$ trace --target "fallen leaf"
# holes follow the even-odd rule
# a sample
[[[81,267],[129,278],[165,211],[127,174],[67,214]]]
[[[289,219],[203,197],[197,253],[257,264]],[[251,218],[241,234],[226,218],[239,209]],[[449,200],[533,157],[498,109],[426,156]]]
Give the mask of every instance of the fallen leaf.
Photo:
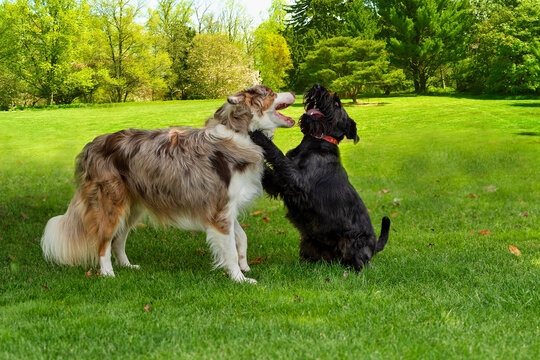
[[[392,227],[391,230],[395,232],[397,232],[397,230],[396,229]]]
[[[529,212],[527,211],[526,211],[519,216],[521,217],[528,217],[529,216]]]
[[[303,302],[302,298],[300,296],[296,295],[295,297],[295,301],[299,302]]]
[[[470,193],[469,196],[469,198],[477,198],[480,196],[473,193]]]
[[[325,282],[330,282],[330,278],[326,277],[328,278],[325,278]]]
[[[152,311],[151,310],[151,306],[152,302],[147,303],[144,307],[144,310],[148,312]]]
[[[383,190],[380,190],[376,193],[379,195],[383,194],[383,193],[387,194],[385,193],[390,193],[390,190],[386,189],[381,189]]]
[[[92,276],[92,274],[93,268],[90,268],[86,273],[86,275],[85,273],[86,278],[91,278]]]
[[[20,215],[26,220],[30,219],[29,218],[24,212],[21,212]]]
[[[486,186],[482,188],[484,192],[492,193],[493,192],[497,191],[498,188],[497,187],[493,185],[488,185],[490,186]]]
[[[199,249],[196,251],[200,254],[204,254],[208,252],[209,251]]]
[[[265,214],[269,212],[265,211],[259,210],[260,211],[256,211],[249,214],[252,216],[254,216],[259,215],[265,213]]]
[[[241,226],[242,228],[246,228],[250,226],[250,224],[246,223],[242,223]]]
[[[415,253],[418,253],[418,250],[417,249],[413,249]]]
[[[480,230],[479,229],[478,234],[483,235],[491,235],[491,231],[489,230]]]
[[[262,218],[265,223],[269,223],[270,222],[270,218],[267,216],[265,216]]]
[[[369,214],[370,213],[373,211],[371,209],[367,209]]]
[[[266,258],[258,257],[250,261],[248,264],[252,265],[255,264],[259,264],[268,259],[268,256],[264,257]]]
[[[521,254],[520,250],[516,247],[512,245],[509,245],[509,251],[513,254],[517,256],[521,256]]]
[[[394,213],[390,216],[394,217],[398,216],[398,213]]]
[[[49,291],[50,290],[49,287],[45,286],[47,285],[41,284],[40,284],[45,290]]]
[[[141,228],[145,228],[148,226],[144,223],[138,223],[137,222],[136,227]]]
[[[393,201],[393,207],[399,207],[401,204],[401,199],[397,198],[394,198]]]
[[[470,235],[471,234],[474,234],[474,231],[473,230],[469,230]]]

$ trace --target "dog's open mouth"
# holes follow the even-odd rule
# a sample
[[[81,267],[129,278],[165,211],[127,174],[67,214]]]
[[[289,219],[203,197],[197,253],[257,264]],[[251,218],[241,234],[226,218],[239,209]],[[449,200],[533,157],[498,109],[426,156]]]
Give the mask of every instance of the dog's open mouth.
[[[324,114],[317,109],[315,108],[311,108],[313,109],[309,109],[306,113],[307,115],[314,116],[320,118],[324,117]]]
[[[275,115],[289,125],[289,127],[290,127],[294,126],[295,122],[291,117],[288,117],[278,112],[277,110],[281,110],[286,108],[290,106],[293,103],[280,103],[275,106],[274,111]]]

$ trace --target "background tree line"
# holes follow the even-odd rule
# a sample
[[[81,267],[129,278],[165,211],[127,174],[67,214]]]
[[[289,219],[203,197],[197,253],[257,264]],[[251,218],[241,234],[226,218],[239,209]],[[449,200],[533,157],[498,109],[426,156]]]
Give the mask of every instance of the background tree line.
[[[3,0],[0,7],[0,108],[41,104],[58,104],[131,101],[165,99],[217,98],[259,82],[278,90],[287,89],[301,91],[314,82],[319,82],[356,100],[360,94],[412,89],[419,94],[433,88],[449,88],[465,92],[515,94],[540,92],[540,3],[536,0],[299,0],[289,3],[284,0],[274,0],[258,27],[238,0],[224,0],[217,11],[212,11],[210,2],[190,0],[158,0],[154,9],[147,9],[142,1],[130,0]]]

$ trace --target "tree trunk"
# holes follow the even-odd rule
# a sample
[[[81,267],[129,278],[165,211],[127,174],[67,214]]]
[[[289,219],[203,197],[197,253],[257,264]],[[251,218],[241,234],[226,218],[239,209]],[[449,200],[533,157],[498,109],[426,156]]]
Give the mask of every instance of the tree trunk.
[[[445,79],[444,73],[442,67],[440,69],[441,80],[442,84],[442,88],[444,89],[446,88]]]

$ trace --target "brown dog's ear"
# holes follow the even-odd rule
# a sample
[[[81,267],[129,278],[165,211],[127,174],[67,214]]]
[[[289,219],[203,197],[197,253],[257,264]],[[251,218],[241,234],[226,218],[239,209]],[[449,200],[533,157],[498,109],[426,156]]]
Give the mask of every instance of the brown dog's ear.
[[[227,98],[227,102],[230,104],[235,105],[242,103],[245,99],[245,96],[242,94],[237,93],[237,94],[232,95]]]

